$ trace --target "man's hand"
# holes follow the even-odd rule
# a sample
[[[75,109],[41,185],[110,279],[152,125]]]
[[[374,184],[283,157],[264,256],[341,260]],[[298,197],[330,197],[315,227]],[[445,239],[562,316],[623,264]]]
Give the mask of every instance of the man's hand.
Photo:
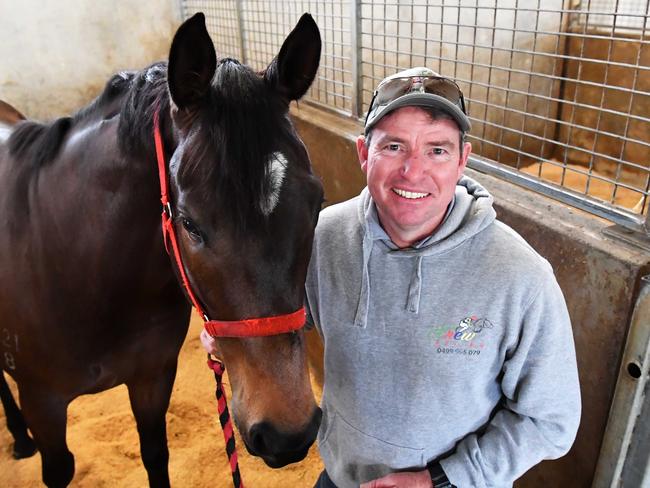
[[[410,472],[392,473],[384,477],[361,484],[360,488],[433,488],[431,478],[429,472],[426,470],[416,472]]]
[[[216,354],[216,342],[214,338],[208,334],[208,332],[203,328],[200,334],[200,338],[202,345],[206,351],[210,354]]]

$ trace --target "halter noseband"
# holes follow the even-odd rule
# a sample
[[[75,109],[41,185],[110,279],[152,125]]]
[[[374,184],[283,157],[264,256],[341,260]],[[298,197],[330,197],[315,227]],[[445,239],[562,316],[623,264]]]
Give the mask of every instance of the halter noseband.
[[[173,215],[168,193],[168,180],[161,134],[159,124],[159,109],[156,109],[154,116],[154,137],[161,192],[161,202],[163,207],[162,218],[162,229],[166,250],[170,254],[169,243],[185,289],[193,305],[204,320],[204,327],[209,334],[214,337],[243,337],[276,335],[291,332],[299,329],[304,325],[306,316],[304,307],[288,314],[259,318],[254,318],[232,321],[210,320],[200,304],[192,289],[182,260],[176,232],[173,223]]]

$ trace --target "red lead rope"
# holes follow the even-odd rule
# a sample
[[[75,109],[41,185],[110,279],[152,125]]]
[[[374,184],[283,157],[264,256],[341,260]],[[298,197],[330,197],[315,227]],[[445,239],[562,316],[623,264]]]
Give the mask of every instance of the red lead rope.
[[[216,391],[216,395],[218,407],[219,419],[224,437],[225,443],[225,447],[231,470],[234,488],[243,488],[244,486],[240,473],[238,465],[238,460],[232,423],[227,405],[227,398],[223,387],[222,378],[225,368],[223,361],[215,360],[208,356],[207,364],[209,368],[213,370],[217,384]]]
[[[181,277],[182,283],[192,304],[203,318],[205,330],[213,337],[238,337],[267,336],[291,332],[299,329],[304,325],[306,316],[304,306],[292,313],[277,316],[230,321],[210,320],[204,311],[193,291],[183,264],[177,237],[173,222],[172,208],[169,199],[167,171],[163,145],[159,125],[159,109],[154,113],[154,139],[159,175],[161,194],[161,202],[163,207],[162,218],[162,229],[166,250],[170,253],[169,244]],[[208,356],[208,366],[213,370],[217,384],[216,393],[220,421],[223,431],[226,444],[226,448],[235,488],[243,488],[243,483],[240,475],[233,428],[227,406],[225,391],[223,387],[222,378],[225,368],[223,362]]]

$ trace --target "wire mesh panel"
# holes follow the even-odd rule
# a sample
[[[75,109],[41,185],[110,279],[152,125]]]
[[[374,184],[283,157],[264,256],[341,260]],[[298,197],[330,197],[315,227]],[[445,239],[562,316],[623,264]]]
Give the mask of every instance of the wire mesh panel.
[[[648,29],[647,4],[647,0],[593,0],[585,2],[580,2],[579,5],[580,10],[590,15],[583,15],[579,17],[579,22],[584,23],[588,23],[592,27],[603,27],[609,30],[613,27],[617,33],[631,32],[633,34],[638,30]]]
[[[648,2],[599,2],[598,6],[574,2],[573,7],[564,0],[520,0],[432,1],[361,0],[361,69],[364,110],[376,85],[385,76],[405,67],[423,65],[456,79],[466,95],[473,128],[471,138],[476,154],[593,198],[639,213],[648,210],[648,149],[650,142],[649,96],[650,74],[648,66],[650,55],[646,34]],[[598,11],[598,24],[592,25],[590,11]],[[635,8],[633,15],[621,14]]]
[[[218,50],[218,57],[231,57],[242,60],[244,56],[243,47],[241,42],[239,18],[237,6],[239,1],[235,0],[206,1],[204,0],[182,0],[181,5],[183,18],[186,19],[198,12],[203,12],[206,17],[206,25],[211,36]]]
[[[648,37],[650,0],[353,0],[319,1],[206,1],[182,1],[186,16],[197,10],[205,10],[218,49],[231,49],[235,55],[257,69],[264,68],[303,12],[311,12],[322,31],[323,49],[318,77],[307,99],[353,116],[364,116],[376,84],[386,76],[413,66],[426,66],[457,80],[466,96],[473,127],[470,139],[474,152],[497,166],[508,167],[529,179],[556,184],[578,198],[611,209],[614,221],[622,215],[631,226],[643,225],[649,207],[650,167],[650,43]]]

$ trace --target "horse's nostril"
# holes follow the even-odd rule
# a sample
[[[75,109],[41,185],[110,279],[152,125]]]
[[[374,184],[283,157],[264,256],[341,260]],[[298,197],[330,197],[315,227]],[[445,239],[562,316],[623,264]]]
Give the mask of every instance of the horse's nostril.
[[[250,448],[257,453],[262,454],[267,453],[268,447],[273,442],[269,443],[269,437],[273,435],[274,430],[267,422],[263,422],[254,425],[250,431]]]

